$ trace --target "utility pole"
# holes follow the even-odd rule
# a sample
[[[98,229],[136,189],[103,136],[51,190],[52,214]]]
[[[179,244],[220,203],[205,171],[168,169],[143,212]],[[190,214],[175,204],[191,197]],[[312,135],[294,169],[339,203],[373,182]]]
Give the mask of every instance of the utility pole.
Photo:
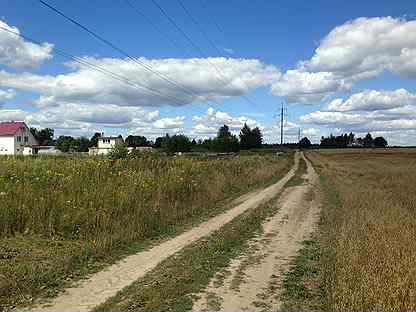
[[[298,131],[298,142],[300,142],[301,136],[301,128],[299,128]]]
[[[284,116],[284,104],[282,100],[281,111],[281,142],[280,144],[282,147],[283,143],[283,132]]]

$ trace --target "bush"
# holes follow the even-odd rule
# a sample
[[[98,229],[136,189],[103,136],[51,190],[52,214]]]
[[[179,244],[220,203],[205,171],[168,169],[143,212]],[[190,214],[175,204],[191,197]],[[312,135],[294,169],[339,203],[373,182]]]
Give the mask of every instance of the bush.
[[[129,151],[126,144],[118,144],[114,146],[113,146],[108,155],[108,158],[113,160],[118,159],[124,159],[128,157]]]

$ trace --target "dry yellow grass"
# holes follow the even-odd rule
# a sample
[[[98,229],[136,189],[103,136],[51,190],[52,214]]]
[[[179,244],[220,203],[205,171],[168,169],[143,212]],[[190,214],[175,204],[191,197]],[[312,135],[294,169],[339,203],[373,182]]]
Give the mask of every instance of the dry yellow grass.
[[[333,236],[329,243],[335,252],[331,277],[324,286],[329,290],[328,307],[332,310],[384,310],[388,311],[409,310],[416,310],[416,150],[384,150],[328,150],[309,152],[308,156],[318,168],[321,175],[326,178],[331,188],[335,189],[339,196],[339,201],[335,211],[328,220]]]

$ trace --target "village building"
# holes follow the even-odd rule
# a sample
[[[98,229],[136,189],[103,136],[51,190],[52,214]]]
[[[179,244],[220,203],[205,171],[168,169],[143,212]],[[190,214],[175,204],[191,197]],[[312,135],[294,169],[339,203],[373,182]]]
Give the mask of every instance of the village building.
[[[123,137],[119,136],[118,137],[112,136],[102,136],[98,138],[98,143],[97,147],[93,147],[89,149],[89,154],[90,156],[101,155],[107,155],[114,146],[119,145],[124,143]]]
[[[0,155],[33,155],[35,152],[35,148],[38,144],[35,138],[28,127],[24,122],[16,122],[12,121],[10,122],[0,122]]]

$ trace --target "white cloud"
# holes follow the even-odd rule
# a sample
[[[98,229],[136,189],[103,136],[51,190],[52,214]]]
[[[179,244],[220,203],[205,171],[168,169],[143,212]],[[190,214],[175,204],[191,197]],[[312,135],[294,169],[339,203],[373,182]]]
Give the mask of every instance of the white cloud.
[[[70,103],[42,109],[35,112],[30,112],[19,109],[0,109],[0,121],[24,121],[30,126],[41,128],[48,127],[55,129],[57,134],[76,135],[91,135],[95,132],[103,132],[114,134],[151,134],[152,136],[161,135],[167,132],[176,132],[181,130],[184,124],[185,117],[177,117],[161,118],[159,111],[146,111],[142,108],[138,107],[122,107],[110,104],[90,105],[86,105]]]
[[[33,103],[39,107],[45,107],[62,103],[107,103],[122,106],[158,106],[166,104],[180,106],[196,102],[219,101],[231,97],[244,95],[258,87],[270,84],[278,75],[278,71],[275,67],[266,65],[257,60],[214,58],[210,58],[209,62],[220,68],[226,82],[220,80],[216,71],[203,59],[166,59],[152,60],[141,58],[141,62],[173,80],[175,84],[162,80],[155,75],[148,72],[132,61],[108,58],[103,59],[89,58],[83,58],[88,62],[104,68],[128,80],[130,85],[79,64],[70,63],[73,72],[54,76],[47,75],[21,74],[14,74],[0,71],[0,85],[11,87],[21,90],[39,93],[41,97]],[[138,86],[140,85],[154,90],[152,93]]]
[[[262,128],[262,125],[255,120],[244,116],[234,117],[225,112],[217,111],[211,107],[206,112],[203,116],[194,116],[193,121],[195,125],[193,130],[196,134],[215,135],[220,127],[226,124],[233,132],[238,133],[245,123],[250,127],[257,127]]]
[[[0,105],[2,101],[3,102],[13,99],[16,95],[16,92],[14,90],[10,89],[6,90],[1,90],[0,88]]]
[[[371,77],[381,73],[384,69],[389,69],[400,74],[404,72],[395,66],[404,62],[404,60],[411,61],[411,64],[415,65],[413,54],[416,50],[416,21],[390,17],[378,17],[370,18],[362,17],[346,23],[333,29],[321,42],[310,61],[304,63],[310,70],[319,71],[328,71],[345,76],[353,77],[357,75],[363,75],[367,77]],[[407,72],[407,75],[415,76],[416,72]]]
[[[339,79],[330,72],[308,72],[300,69],[288,70],[285,74],[281,76],[279,80],[274,83],[271,88],[272,94],[285,97],[288,103],[296,103],[313,104],[327,98],[327,96],[337,91],[346,91],[350,89],[351,85],[347,83],[342,79]]]
[[[299,62],[298,66],[294,69],[289,70],[284,74],[272,86],[272,93],[276,95],[285,96],[289,102],[308,103],[314,103],[326,100],[335,92],[348,91],[356,82],[373,78],[387,70],[405,77],[416,78],[416,21],[390,17],[377,17],[371,18],[363,17],[348,22],[333,29],[323,38],[311,59]]]
[[[0,109],[0,121],[18,121],[25,120],[25,119],[29,114],[26,112],[22,110],[18,109]]]
[[[330,102],[328,106],[328,110],[333,111],[366,111],[385,110],[405,106],[411,104],[416,104],[416,95],[411,93],[404,89],[398,89],[394,91],[388,91],[366,90],[362,92],[354,94],[344,101],[338,98]]]
[[[185,117],[183,116],[172,118],[163,118],[155,121],[153,124],[157,129],[179,129],[183,127],[185,121]]]
[[[355,113],[319,111],[313,112],[303,116],[299,119],[304,123],[327,127],[328,129],[338,128],[340,132],[347,131],[360,132],[383,131],[389,131],[416,130],[416,115],[398,115],[396,109],[386,110],[373,112]],[[408,111],[411,108],[407,108]]]
[[[52,58],[53,45],[49,43],[43,43],[42,45],[38,45],[31,42],[26,41],[20,37],[4,30],[3,29],[19,34],[21,33],[18,28],[10,26],[3,21],[0,20],[0,64],[16,68],[27,69],[32,69],[37,67],[44,61]]]

